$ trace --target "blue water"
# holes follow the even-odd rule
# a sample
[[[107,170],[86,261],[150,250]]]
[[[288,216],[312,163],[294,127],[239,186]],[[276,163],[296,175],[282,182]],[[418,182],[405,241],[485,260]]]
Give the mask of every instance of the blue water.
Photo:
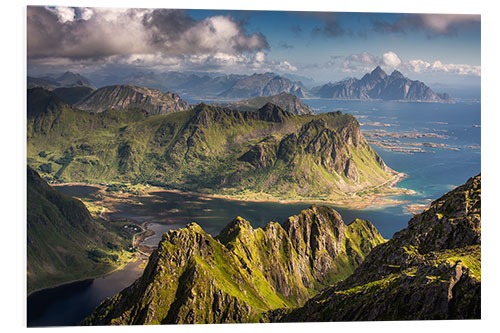
[[[390,167],[397,171],[405,173],[409,176],[399,183],[398,187],[411,188],[419,193],[415,196],[403,197],[414,203],[419,203],[419,200],[430,199],[435,199],[456,186],[463,184],[467,179],[480,173],[481,167],[480,149],[474,149],[469,146],[481,146],[481,103],[460,103],[452,104],[430,103],[407,103],[378,101],[374,102],[323,100],[319,99],[309,99],[304,101],[319,113],[340,110],[358,117],[359,123],[369,123],[378,122],[393,125],[388,127],[362,126],[362,131],[381,129],[391,132],[420,132],[441,134],[450,137],[446,139],[434,138],[399,139],[403,142],[420,142],[443,143],[460,150],[458,151],[424,147],[429,152],[409,154],[385,150],[379,147],[372,146]],[[395,211],[395,207],[388,210]]]
[[[428,152],[409,154],[373,147],[390,167],[409,176],[397,185],[417,191],[416,195],[397,197],[413,203],[426,203],[437,198],[481,171],[480,149],[468,148],[472,146],[480,146],[481,119],[480,104],[468,103],[451,104],[343,101],[309,99],[304,101],[319,113],[340,110],[358,117],[360,123],[383,123],[391,126],[382,127],[363,125],[362,131],[382,129],[392,133],[419,132],[443,134],[449,138],[398,139],[402,142],[422,142],[443,143],[459,150],[446,150],[439,148],[424,148]],[[136,202],[124,202],[116,206],[117,211],[109,215],[116,218],[133,218],[139,222],[148,221],[149,228],[157,233],[144,243],[152,246],[157,245],[162,233],[174,228],[179,228],[194,220],[212,235],[217,235],[226,224],[237,216],[241,216],[251,222],[254,227],[262,227],[270,221],[283,222],[286,218],[299,212],[311,204],[284,204],[268,202],[246,202],[204,198],[198,195],[187,193],[157,192],[152,196],[135,198]],[[32,305],[32,315],[28,314],[28,326],[50,326],[73,325],[92,312],[99,302],[131,283],[140,273],[135,265],[128,265],[135,269],[116,272],[105,278],[97,279],[90,285],[62,287],[28,299],[28,306]],[[347,224],[357,217],[371,221],[385,238],[391,238],[394,233],[406,227],[412,214],[407,211],[404,203],[395,206],[375,207],[359,210],[336,207]],[[91,188],[58,188],[77,197],[89,196]]]

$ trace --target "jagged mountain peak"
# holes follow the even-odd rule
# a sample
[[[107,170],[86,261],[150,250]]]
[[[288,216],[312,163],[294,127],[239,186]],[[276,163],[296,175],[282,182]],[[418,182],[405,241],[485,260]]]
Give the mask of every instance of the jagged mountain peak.
[[[404,75],[399,71],[398,70],[394,70],[391,74],[390,77],[393,78],[404,78]]]
[[[271,222],[264,228],[252,229],[249,222],[239,217],[230,222],[215,239],[202,231],[190,232],[187,228],[165,234],[157,249],[152,254],[142,277],[119,294],[104,301],[84,323],[89,324],[123,324],[257,322],[264,311],[281,307],[292,307],[303,302],[331,281],[340,279],[351,271],[373,247],[384,241],[378,233],[369,234],[356,226],[335,230],[311,225],[325,219],[336,218],[332,208],[315,206],[304,210],[295,218],[306,221],[300,233],[288,232],[278,223]],[[324,225],[331,224],[325,220]]]

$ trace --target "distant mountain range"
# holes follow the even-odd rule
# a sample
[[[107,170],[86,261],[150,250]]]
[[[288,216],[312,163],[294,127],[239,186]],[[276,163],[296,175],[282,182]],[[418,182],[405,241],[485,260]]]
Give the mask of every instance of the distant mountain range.
[[[98,87],[117,85],[126,85],[143,87],[160,90],[162,92],[174,92],[185,98],[203,100],[213,100],[230,101],[277,95],[284,93],[292,94],[300,98],[311,97],[345,100],[384,100],[426,102],[440,102],[449,103],[454,101],[449,94],[435,92],[421,81],[411,80],[395,69],[389,76],[378,65],[371,73],[367,73],[361,79],[350,78],[334,83],[329,83],[307,90],[301,81],[293,81],[286,77],[271,72],[246,75],[212,73],[154,72],[141,72],[119,77],[115,76],[98,77],[96,81]],[[51,90],[63,87],[92,87],[90,80],[79,74],[67,72],[57,77],[28,77],[28,88],[41,87]],[[301,78],[296,76],[287,76],[294,78]]]
[[[27,76],[27,88],[42,87],[50,90],[63,87],[89,87],[93,88],[93,86],[89,79],[77,73],[68,71],[58,76],[49,76],[37,77]]]
[[[360,79],[352,78],[334,83],[328,83],[324,85],[313,88],[309,94],[322,98],[326,98],[346,100],[388,100],[405,101],[428,102],[451,102],[452,100],[448,94],[438,94],[433,91],[421,81],[414,81],[404,77],[401,72],[394,70],[391,75],[387,75],[378,65],[371,73],[367,73]]]
[[[310,114],[314,114],[314,110],[304,103],[297,96],[287,93],[283,92],[273,96],[261,96],[246,100],[239,101],[231,103],[215,103],[212,105],[216,105],[226,107],[243,111],[249,111],[256,110],[262,108],[265,104],[270,103],[278,106],[282,109],[289,112],[293,113],[297,115]]]

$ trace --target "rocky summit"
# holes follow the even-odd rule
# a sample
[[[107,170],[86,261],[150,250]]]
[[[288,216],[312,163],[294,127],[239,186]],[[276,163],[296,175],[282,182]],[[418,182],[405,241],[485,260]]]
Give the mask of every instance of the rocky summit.
[[[109,86],[98,89],[74,105],[78,108],[99,113],[108,110],[122,110],[130,108],[136,108],[142,110],[151,115],[162,114],[186,110],[189,108],[188,103],[184,101],[175,93],[163,93],[159,90],[134,86],[124,85],[118,85],[114,86]]]
[[[392,74],[388,76],[378,65],[371,73],[367,73],[360,79],[352,78],[334,83],[329,83],[312,89],[312,94],[322,98],[357,100],[390,100],[405,101],[428,102],[451,102],[453,101],[448,94],[440,94],[436,93],[422,82],[411,80],[403,76],[401,72],[394,70]]]
[[[83,323],[90,325],[126,324],[209,323],[240,322],[258,322],[263,313],[271,309],[299,306],[325,286],[345,278],[360,264],[372,248],[385,241],[371,223],[358,219],[349,225],[345,225],[340,215],[332,209],[324,206],[313,206],[291,217],[281,225],[272,221],[264,228],[253,229],[249,222],[239,216],[228,224],[216,238],[206,233],[195,222],[182,229],[170,231],[164,235],[158,247],[151,256],[143,274],[136,282],[118,294],[104,301]]]
[[[470,179],[463,185],[446,194],[432,203],[429,209],[415,216],[410,220],[407,228],[395,234],[391,240],[373,249],[362,264],[345,280],[323,291],[300,307],[291,311],[284,309],[269,313],[270,321],[333,321],[453,319],[481,319],[481,175]]]

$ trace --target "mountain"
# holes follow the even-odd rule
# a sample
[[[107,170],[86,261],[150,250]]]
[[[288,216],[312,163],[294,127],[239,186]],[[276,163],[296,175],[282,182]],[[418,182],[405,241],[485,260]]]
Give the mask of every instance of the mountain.
[[[351,78],[335,83],[329,83],[313,89],[311,92],[321,98],[343,99],[366,100],[389,100],[406,101],[429,102],[452,102],[451,97],[447,94],[438,94],[433,91],[423,83],[419,81],[414,81],[405,77],[399,71],[394,70],[391,75],[387,75],[378,65],[372,72],[364,75],[361,79]]]
[[[74,105],[83,99],[91,94],[95,90],[90,87],[83,86],[81,87],[68,87],[54,88],[53,93],[59,97],[65,102],[69,104]]]
[[[106,273],[117,267],[123,259],[124,253],[121,249],[126,249],[130,244],[131,235],[124,234],[120,225],[110,226],[98,221],[93,220],[90,213],[82,202],[72,197],[61,194],[49,186],[32,168],[28,166],[27,173],[27,282],[28,294],[36,290],[45,288],[72,281],[91,277]]]
[[[214,238],[202,230],[197,224],[193,223],[182,229],[174,230],[164,234],[158,247],[151,256],[142,276],[129,287],[103,302],[83,323],[91,325],[249,322],[257,322],[266,310],[284,306],[293,307],[301,304],[312,295],[316,294],[321,288],[350,274],[372,248],[385,241],[371,223],[357,219],[347,227],[338,213],[329,207],[313,206],[291,217],[281,225],[272,221],[264,228],[253,229],[248,221],[238,217],[227,225],[218,236]]]
[[[256,97],[251,99],[230,103],[214,103],[214,105],[235,109],[243,111],[249,111],[256,110],[262,108],[265,104],[270,103],[280,107],[282,109],[297,115],[310,114],[314,114],[314,110],[300,100],[297,96],[283,92],[277,95],[262,97]]]
[[[431,204],[430,208],[410,220],[407,228],[395,234],[391,240],[373,249],[362,264],[345,280],[323,291],[299,308],[292,311],[276,311],[274,320],[283,321],[301,321],[402,320],[481,319],[481,176],[478,175],[435,201]]]
[[[77,73],[67,71],[63,74],[54,76],[34,77],[28,76],[27,80],[27,84],[28,88],[40,87],[51,90],[56,88],[67,87],[88,87],[93,88],[93,86],[89,79]]]
[[[232,87],[218,95],[218,97],[235,99],[238,98],[250,98],[258,96],[269,96],[276,95],[282,92],[290,93],[299,97],[304,97],[304,93],[302,89],[298,84],[294,83],[287,79],[273,73],[266,73],[260,74],[254,73],[253,75],[245,77],[237,81]]]
[[[155,89],[124,85],[101,87],[76,104],[78,108],[99,113],[108,110],[121,110],[129,108],[137,108],[142,110],[151,115],[182,111],[189,108],[188,103],[183,100],[176,93],[164,93]]]
[[[51,92],[40,89],[28,91],[27,147],[29,163],[35,167],[51,165],[50,171],[44,171],[43,177],[60,181],[121,182],[148,183],[178,189],[245,198],[314,199],[336,199],[349,197],[351,201],[372,193],[383,193],[400,174],[387,167],[361,134],[359,123],[353,116],[338,112],[298,116],[269,103],[256,111],[240,111],[208,105],[202,103],[190,110],[151,117],[146,117],[140,110],[128,109],[124,111],[112,110],[95,114],[79,110],[66,104]]]
[[[169,72],[140,72],[134,73],[121,77],[115,76],[104,78],[95,78],[102,85],[120,85],[124,84],[157,89],[161,91],[175,91],[181,95],[194,99],[223,99],[232,100],[250,98],[258,96],[271,96],[284,92],[293,94],[299,97],[304,97],[303,85],[299,82],[293,82],[286,78],[273,73],[267,73],[248,75],[209,73],[183,72],[167,71]]]

